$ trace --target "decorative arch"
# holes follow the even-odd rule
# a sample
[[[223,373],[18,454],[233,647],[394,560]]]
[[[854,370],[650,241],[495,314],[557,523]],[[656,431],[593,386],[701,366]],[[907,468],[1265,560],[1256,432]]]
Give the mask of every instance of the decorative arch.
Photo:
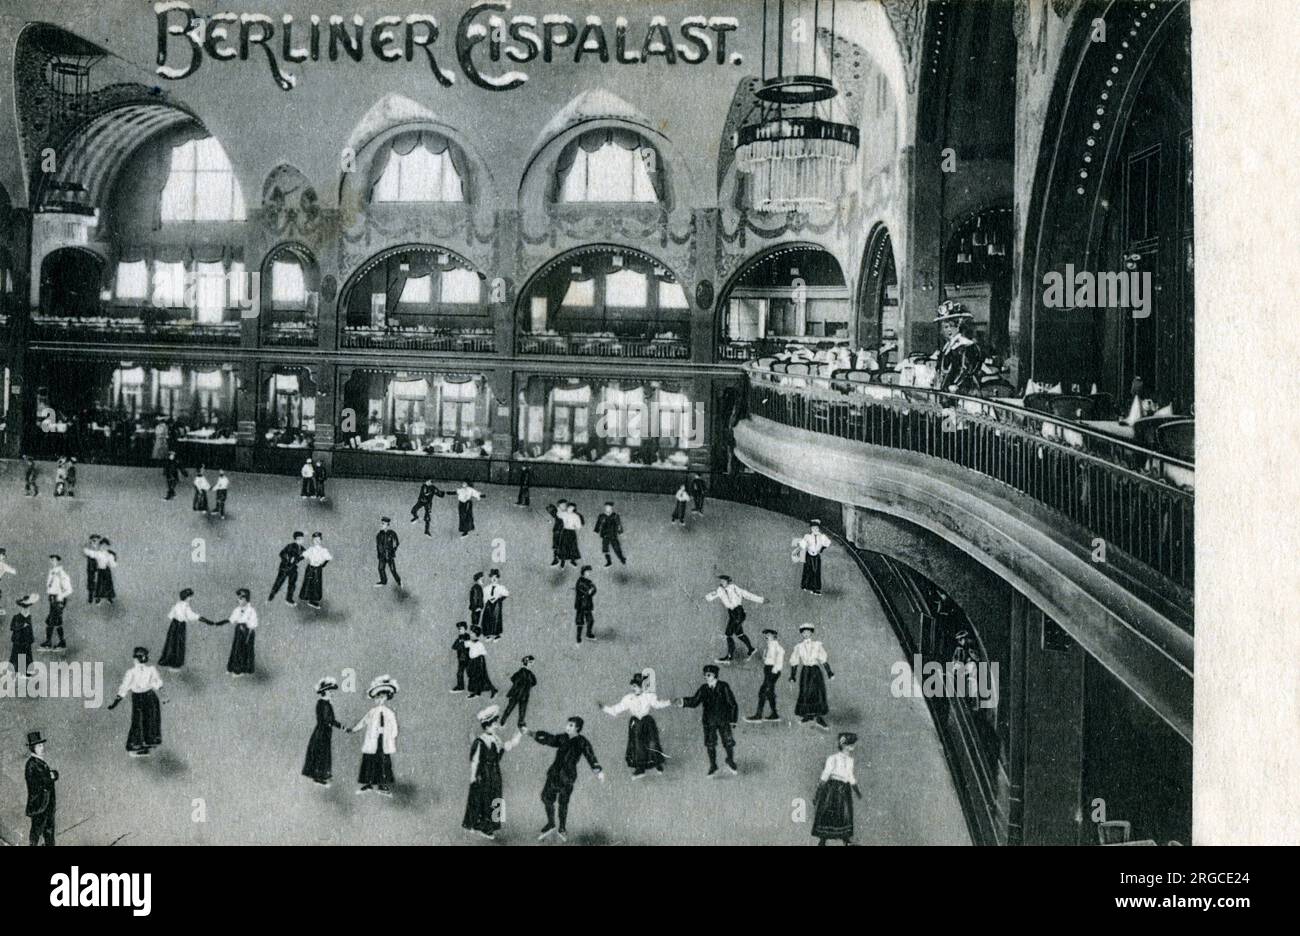
[[[265,255],[259,269],[261,342],[272,345],[312,347],[316,345],[320,300],[321,278],[319,265],[313,251],[299,241],[286,241],[273,246]],[[301,269],[301,281],[295,276],[287,283],[277,283],[275,264],[289,260]]]
[[[101,293],[105,285],[106,259],[96,251],[84,247],[64,246],[51,251],[42,258],[39,273],[39,309],[42,314],[81,318],[99,315],[101,308]]]
[[[881,358],[887,357],[885,346],[892,342],[895,346],[903,326],[898,291],[898,265],[891,233],[885,223],[879,222],[872,227],[863,253],[857,291],[856,308],[857,313],[855,339],[858,346],[869,349],[881,349]],[[886,360],[880,360],[884,367]]]

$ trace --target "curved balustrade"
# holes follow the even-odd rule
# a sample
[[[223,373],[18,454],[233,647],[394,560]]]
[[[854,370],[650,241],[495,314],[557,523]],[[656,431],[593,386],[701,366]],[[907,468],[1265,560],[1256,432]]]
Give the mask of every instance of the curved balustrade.
[[[748,364],[748,413],[796,428],[941,459],[1001,483],[1068,518],[1110,550],[1119,550],[1188,590],[1193,584],[1194,463],[1097,431],[1082,424],[987,399],[944,393],[922,388],[857,383],[821,377],[785,375]]]

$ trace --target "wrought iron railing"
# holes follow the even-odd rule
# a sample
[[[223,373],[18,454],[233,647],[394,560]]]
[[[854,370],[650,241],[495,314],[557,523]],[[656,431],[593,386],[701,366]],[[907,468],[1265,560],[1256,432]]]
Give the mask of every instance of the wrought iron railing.
[[[565,356],[670,359],[684,360],[690,357],[689,339],[682,337],[656,338],[582,335],[538,335],[523,333],[517,338],[517,353],[522,354],[544,354]]]
[[[987,399],[950,394],[919,388],[854,383],[826,378],[778,374],[749,365],[749,414],[798,428],[939,459],[988,477],[1068,518],[1090,535],[1092,548],[1121,551],[1180,587],[1191,589],[1194,579],[1194,463],[1147,449],[1081,424]]]
[[[361,328],[348,327],[343,330],[341,343],[343,348],[455,352],[493,353],[495,349],[495,336],[491,329],[446,329],[416,330]]]
[[[239,344],[241,336],[241,323],[237,321],[217,323],[198,323],[190,320],[148,321],[141,319],[121,319],[106,317],[81,318],[71,317],[33,316],[32,321],[33,336],[38,340],[60,341],[122,342],[126,343],[143,342],[221,344]]]

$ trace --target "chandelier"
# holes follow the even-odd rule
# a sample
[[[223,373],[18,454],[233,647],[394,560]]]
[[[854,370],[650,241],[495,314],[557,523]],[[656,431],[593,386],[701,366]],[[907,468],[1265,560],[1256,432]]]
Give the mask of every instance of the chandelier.
[[[757,102],[733,137],[737,166],[750,177],[748,187],[750,207],[758,211],[785,212],[833,207],[842,196],[844,169],[855,160],[859,144],[859,128],[830,119],[830,102],[839,94],[834,82],[835,0],[764,0],[761,85],[754,92]],[[818,61],[818,38],[824,14],[828,14],[831,47],[825,67]]]

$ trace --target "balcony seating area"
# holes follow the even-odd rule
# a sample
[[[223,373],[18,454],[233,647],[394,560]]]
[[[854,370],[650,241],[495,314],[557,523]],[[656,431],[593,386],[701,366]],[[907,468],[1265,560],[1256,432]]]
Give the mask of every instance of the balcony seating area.
[[[110,316],[76,317],[50,316],[33,313],[31,320],[33,335],[37,340],[62,341],[141,343],[153,342],[237,345],[240,341],[241,325],[239,320],[201,324],[191,320],[155,320]]]
[[[491,353],[495,352],[495,336],[492,328],[409,328],[362,326],[348,326],[343,330],[341,344],[343,348],[389,350]]]
[[[586,334],[577,333],[563,334],[556,333],[519,335],[517,346],[518,354],[533,354],[586,357],[614,357],[687,360],[691,354],[688,339],[670,334],[648,338],[641,336],[619,336],[612,333]]]

